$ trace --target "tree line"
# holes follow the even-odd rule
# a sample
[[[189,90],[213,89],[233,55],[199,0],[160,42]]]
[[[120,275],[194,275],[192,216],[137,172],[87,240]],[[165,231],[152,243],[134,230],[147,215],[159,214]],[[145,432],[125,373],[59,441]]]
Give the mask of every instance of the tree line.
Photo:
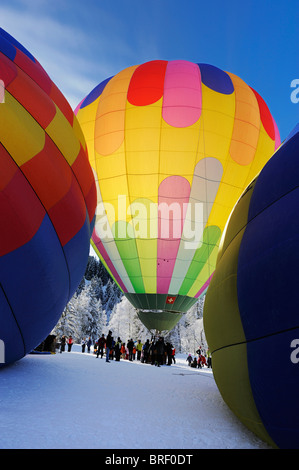
[[[65,308],[56,326],[52,332],[59,338],[63,335],[72,335],[75,342],[80,343],[83,337],[91,337],[94,342],[104,333],[106,335],[110,329],[116,338],[120,336],[124,342],[131,338],[145,342],[152,334],[140,321],[136,310],[122,293],[101,262],[101,261],[90,255],[84,276],[76,292]],[[165,339],[173,344],[178,352],[190,352],[194,354],[200,345],[207,350],[207,345],[203,328],[203,311],[204,299],[199,299],[195,305],[187,312],[173,330],[165,335]]]

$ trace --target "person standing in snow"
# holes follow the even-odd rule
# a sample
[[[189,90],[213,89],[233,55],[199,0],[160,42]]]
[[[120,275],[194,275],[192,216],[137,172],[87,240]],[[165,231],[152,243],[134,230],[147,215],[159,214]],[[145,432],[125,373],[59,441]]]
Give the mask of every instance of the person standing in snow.
[[[66,339],[65,335],[63,335],[61,339],[60,348],[60,353],[64,352],[65,351]]]
[[[139,339],[136,346],[137,354],[137,360],[140,360],[141,358],[141,353],[143,345],[141,342],[141,340]]]
[[[92,342],[90,335],[89,338],[87,342],[88,353],[90,353],[90,350]]]
[[[81,343],[82,351],[83,354],[85,351],[86,344],[86,340],[84,337]]]
[[[207,366],[208,368],[212,367],[212,361],[210,349],[208,347],[207,352]]]
[[[97,357],[98,359],[99,354],[101,354],[101,358],[103,357],[105,344],[105,337],[103,333],[102,335],[99,339],[98,342],[97,353]]]
[[[73,343],[73,340],[72,335],[70,335],[67,342],[68,346],[68,352],[71,352],[72,347]]]
[[[191,366],[192,358],[191,354],[189,354],[186,360],[187,361],[189,366]]]
[[[163,363],[164,351],[164,342],[163,338],[160,337],[156,343],[156,357],[155,366],[156,364],[159,368]]]
[[[134,343],[132,339],[132,338],[128,341],[127,346],[129,353],[129,361],[132,361],[133,359],[133,353]]]
[[[122,359],[125,359],[126,357],[126,350],[125,343],[122,343],[121,348],[120,350]]]
[[[176,351],[174,347],[172,349],[172,360],[174,364],[176,363],[175,358],[175,351]]]
[[[115,344],[114,348],[115,358],[116,361],[120,361],[121,352],[121,348],[122,342],[121,344],[121,340],[118,336],[118,339]]]
[[[205,356],[202,354],[201,354],[198,359],[198,365],[199,363],[198,367],[201,368],[205,365],[207,365],[206,362]]]
[[[148,338],[142,348],[143,354],[142,362],[147,363],[148,361],[149,349],[150,345],[149,340]]]
[[[197,368],[197,360],[195,356],[194,358],[190,365],[192,366],[190,367]]]
[[[172,353],[173,347],[171,343],[167,342],[166,345],[166,349],[168,361],[167,364],[168,365],[170,366],[172,363]]]
[[[109,359],[110,352],[112,345],[112,331],[109,330],[109,332],[106,338],[106,362],[110,362]]]

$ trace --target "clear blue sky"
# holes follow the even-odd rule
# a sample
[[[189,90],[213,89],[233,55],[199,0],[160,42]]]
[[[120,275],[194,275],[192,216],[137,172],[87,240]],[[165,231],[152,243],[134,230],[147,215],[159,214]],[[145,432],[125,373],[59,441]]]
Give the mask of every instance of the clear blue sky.
[[[259,92],[267,103],[277,123],[283,140],[299,120],[299,104],[292,103],[291,97],[291,81],[299,78],[299,54],[298,50],[299,28],[299,0],[87,0],[1,0],[0,9],[1,26],[23,44],[41,63],[73,107],[98,83],[128,66],[155,59],[183,59],[195,62],[206,62],[236,74]]]

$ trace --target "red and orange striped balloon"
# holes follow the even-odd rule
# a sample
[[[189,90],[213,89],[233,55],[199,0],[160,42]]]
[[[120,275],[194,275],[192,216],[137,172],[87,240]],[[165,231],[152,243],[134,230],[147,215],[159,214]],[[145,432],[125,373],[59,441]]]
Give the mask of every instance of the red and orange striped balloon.
[[[35,58],[19,43],[0,28],[0,76],[5,88],[4,100],[0,105],[0,319],[0,339],[5,343],[5,363],[14,361],[29,352],[43,340],[55,325],[66,304],[76,289],[85,271],[89,250],[89,245],[96,203],[96,192],[94,178],[87,158],[85,141],[77,120],[67,101]]]

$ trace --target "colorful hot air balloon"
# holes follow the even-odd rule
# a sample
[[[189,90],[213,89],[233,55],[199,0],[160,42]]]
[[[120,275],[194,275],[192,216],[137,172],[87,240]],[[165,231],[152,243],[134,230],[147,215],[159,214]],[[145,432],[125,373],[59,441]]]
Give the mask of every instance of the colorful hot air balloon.
[[[0,362],[6,364],[21,358],[43,341],[57,322],[66,304],[76,289],[84,274],[89,254],[90,240],[96,204],[96,190],[93,175],[87,157],[85,140],[75,115],[64,97],[34,57],[10,35],[0,28],[0,79],[6,90],[0,106],[0,338],[4,353],[0,358]]]
[[[86,139],[90,162],[96,177],[98,196],[97,218],[92,240],[95,248],[105,266],[133,305],[138,309],[140,318],[149,329],[166,330],[172,328],[181,317],[206,291],[214,272],[220,237],[231,210],[244,189],[270,157],[280,142],[277,127],[263,99],[238,77],[207,64],[197,64],[181,60],[168,61],[157,60],[128,68],[101,83],[80,103],[75,111]]]
[[[245,191],[233,210],[221,241],[216,270],[207,293],[204,309],[204,324],[206,336],[211,350],[214,377],[224,400],[236,415],[246,426],[269,444],[282,448],[299,448],[299,407],[298,403],[299,371],[298,285],[299,243],[299,220],[298,216],[299,198],[299,126],[277,151]]]

